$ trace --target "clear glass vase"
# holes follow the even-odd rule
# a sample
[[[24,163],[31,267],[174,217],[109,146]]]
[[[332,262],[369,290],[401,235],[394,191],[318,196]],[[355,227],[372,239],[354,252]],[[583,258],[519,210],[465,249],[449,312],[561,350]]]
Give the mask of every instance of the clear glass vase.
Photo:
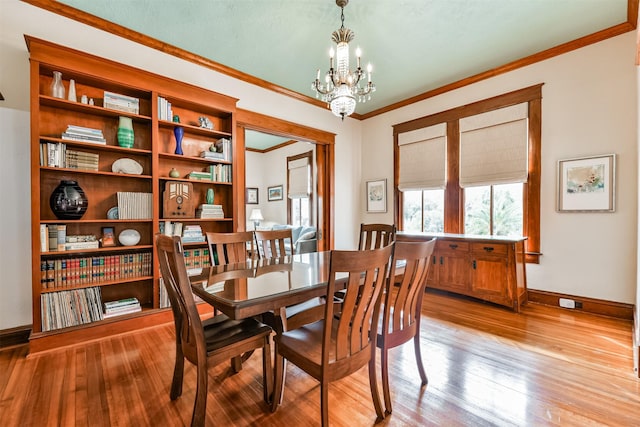
[[[65,88],[62,82],[61,72],[57,71],[53,71],[53,78],[50,89],[51,89],[51,96],[56,98],[65,99]]]

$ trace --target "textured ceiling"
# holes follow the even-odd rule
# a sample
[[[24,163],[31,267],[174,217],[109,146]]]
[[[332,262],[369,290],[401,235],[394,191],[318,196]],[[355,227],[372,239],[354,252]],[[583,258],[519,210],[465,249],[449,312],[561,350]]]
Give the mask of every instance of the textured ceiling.
[[[352,0],[345,8],[345,25],[356,33],[351,52],[358,46],[362,48],[364,64],[371,62],[374,70],[373,79],[378,89],[371,101],[357,106],[356,113],[365,114],[429,91],[627,21],[627,0]],[[326,73],[332,31],[340,27],[340,10],[333,0],[128,0],[105,1],[84,0],[58,0],[65,4],[269,82],[307,96],[315,96],[310,86],[318,68]]]

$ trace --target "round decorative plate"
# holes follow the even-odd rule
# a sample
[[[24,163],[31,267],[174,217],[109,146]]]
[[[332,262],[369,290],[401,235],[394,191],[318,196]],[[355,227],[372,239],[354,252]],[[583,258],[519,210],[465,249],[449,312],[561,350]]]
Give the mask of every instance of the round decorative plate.
[[[109,209],[107,213],[107,218],[110,219],[119,219],[119,216],[118,207],[113,207]]]
[[[120,173],[140,175],[143,171],[143,168],[141,164],[134,160],[129,158],[121,158],[117,160],[112,164],[112,171],[115,173]]]

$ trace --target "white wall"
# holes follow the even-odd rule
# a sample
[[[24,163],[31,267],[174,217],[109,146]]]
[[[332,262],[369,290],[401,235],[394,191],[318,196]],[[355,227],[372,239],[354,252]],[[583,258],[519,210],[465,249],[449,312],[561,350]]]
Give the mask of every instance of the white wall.
[[[328,111],[226,76],[59,16],[17,0],[0,0],[0,89],[6,100],[0,102],[3,108],[17,111],[6,114],[25,113],[29,111],[29,57],[24,38],[25,34],[123,63],[238,98],[238,107],[283,119],[336,134],[336,181],[340,183],[335,192],[335,203],[341,210],[341,221],[335,222],[335,248],[353,248],[352,235],[356,232],[353,225],[359,218],[359,203],[351,195],[359,192],[361,122],[351,119],[339,120]],[[28,157],[16,155],[0,155],[0,169],[13,177],[21,176],[16,171],[27,174],[27,179],[5,180],[5,182],[17,182],[17,188],[9,190],[3,202],[3,206],[22,206],[22,216],[11,220],[7,228],[11,228],[3,247],[11,249],[12,254],[27,254],[14,263],[0,263],[0,299],[3,308],[0,320],[0,330],[31,323],[30,282],[30,247],[29,208],[24,207],[25,197],[30,191]],[[24,140],[16,149],[27,150],[28,140]],[[6,141],[2,135],[4,153],[12,152],[6,146]],[[345,178],[340,177],[345,170]]]
[[[637,86],[635,66],[635,32],[626,34],[502,75],[421,102],[368,120],[363,125],[362,181],[385,176],[391,184],[393,180],[393,152],[392,125],[543,82],[542,119],[541,260],[539,265],[527,264],[528,288],[635,304],[636,300],[636,247],[638,183],[637,112]],[[615,213],[556,213],[556,162],[561,159],[609,153],[617,154],[617,205]],[[392,206],[390,201],[389,212],[385,214],[361,214],[362,221],[375,221],[393,222]]]
[[[264,153],[260,153],[249,151],[246,152],[246,187],[257,187],[259,191],[258,205],[246,205],[246,218],[249,218],[252,208],[260,208],[264,218],[264,222],[282,224],[287,224],[287,166],[286,159],[288,157],[308,152],[314,150],[314,146],[306,142],[296,142],[298,143],[288,145],[282,148]],[[283,186],[283,200],[277,201],[268,201],[267,194],[267,187],[281,185]]]
[[[0,158],[0,178],[5,186],[2,205],[0,209],[0,222],[3,226],[2,236],[3,242],[0,257],[0,329],[31,323],[31,272],[30,259],[31,255],[30,238],[30,188],[29,153],[29,112],[0,108],[0,125],[2,154]]]

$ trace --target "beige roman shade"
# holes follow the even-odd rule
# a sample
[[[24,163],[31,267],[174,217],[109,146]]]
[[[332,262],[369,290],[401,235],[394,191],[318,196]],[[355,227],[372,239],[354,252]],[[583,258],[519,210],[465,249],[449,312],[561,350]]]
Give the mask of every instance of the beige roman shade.
[[[292,160],[288,162],[288,197],[292,199],[308,197],[310,189],[309,170],[309,161],[308,157]]]
[[[445,187],[446,179],[446,122],[404,133],[398,135],[400,172],[398,188],[401,191],[418,190],[441,189]]]
[[[521,103],[516,105],[461,119],[460,124],[460,186],[464,187],[507,183],[526,182],[528,175],[528,103]]]

